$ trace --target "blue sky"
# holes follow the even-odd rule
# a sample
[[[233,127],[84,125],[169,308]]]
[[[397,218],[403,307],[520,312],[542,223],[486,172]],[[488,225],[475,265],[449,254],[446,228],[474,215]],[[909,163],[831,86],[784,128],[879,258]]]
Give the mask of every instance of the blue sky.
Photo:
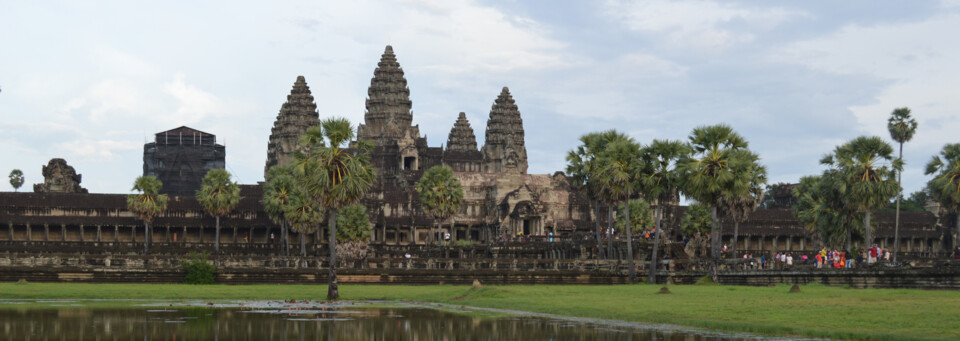
[[[142,169],[142,145],[157,132],[185,125],[212,133],[227,146],[227,166],[241,184],[261,181],[269,130],[297,75],[304,75],[316,99],[321,117],[344,116],[356,123],[362,122],[367,86],[385,45],[393,46],[410,86],[415,122],[433,147],[443,144],[459,112],[465,111],[481,143],[490,107],[502,86],[509,86],[523,115],[531,173],[552,173],[565,168],[564,156],[584,133],[616,128],[643,142],[659,139],[684,139],[695,126],[726,122],[747,138],[767,166],[771,182],[795,182],[804,175],[822,172],[818,160],[837,145],[860,135],[876,135],[889,139],[885,122],[893,108],[909,106],[921,125],[914,140],[904,147],[906,169],[903,179],[906,194],[921,188],[927,180],[921,166],[946,143],[957,142],[960,129],[960,43],[960,1],[812,1],[794,2],[680,1],[453,1],[264,2],[260,1],[197,2],[177,1],[143,3],[125,1],[5,2],[0,21],[0,171],[22,168],[28,180],[22,191],[42,181],[41,168],[52,157],[63,157],[83,175],[83,186],[97,193],[127,193]],[[5,180],[0,190],[13,190]]]

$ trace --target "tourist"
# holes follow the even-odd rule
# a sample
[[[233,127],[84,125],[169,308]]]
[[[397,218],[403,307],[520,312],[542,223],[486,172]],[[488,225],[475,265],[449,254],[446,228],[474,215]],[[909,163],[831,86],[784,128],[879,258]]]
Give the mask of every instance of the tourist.
[[[816,263],[816,268],[820,269],[822,266],[823,258],[822,253],[818,253],[813,257],[815,257]]]
[[[878,251],[876,244],[873,245],[873,246],[868,249],[868,264],[872,264],[876,262]]]
[[[271,244],[275,244],[275,236],[273,232],[271,232],[270,235],[270,242]]]

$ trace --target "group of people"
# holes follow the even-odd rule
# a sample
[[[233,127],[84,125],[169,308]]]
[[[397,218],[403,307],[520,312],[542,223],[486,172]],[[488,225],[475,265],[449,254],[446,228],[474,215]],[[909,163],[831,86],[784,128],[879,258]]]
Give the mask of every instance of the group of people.
[[[803,254],[796,257],[789,252],[777,253],[769,258],[762,254],[758,257],[750,253],[743,254],[744,266],[754,269],[779,269],[788,268],[797,265],[812,266],[818,268],[853,268],[860,264],[874,264],[878,262],[889,262],[892,255],[890,251],[882,248],[875,244],[855,255],[847,251],[823,248],[811,256]],[[960,259],[960,247],[954,253],[954,258]]]

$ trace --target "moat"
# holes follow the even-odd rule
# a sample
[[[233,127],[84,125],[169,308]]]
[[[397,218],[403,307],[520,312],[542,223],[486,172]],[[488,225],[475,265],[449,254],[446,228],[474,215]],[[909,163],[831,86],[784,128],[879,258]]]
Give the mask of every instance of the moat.
[[[398,302],[341,302],[334,304],[318,302],[246,301],[113,301],[91,300],[7,300],[0,303],[5,308],[0,310],[0,339],[10,340],[47,339],[111,340],[116,339],[169,340],[183,339],[234,340],[392,340],[411,339],[434,340],[724,340],[762,339],[757,336],[741,334],[725,334],[696,329],[665,325],[649,325],[603,320],[568,318],[545,315],[530,316],[455,306],[430,306]]]

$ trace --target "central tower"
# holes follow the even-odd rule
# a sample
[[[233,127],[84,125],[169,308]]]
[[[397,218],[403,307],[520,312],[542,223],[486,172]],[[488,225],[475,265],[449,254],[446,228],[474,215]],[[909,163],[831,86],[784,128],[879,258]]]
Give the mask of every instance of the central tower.
[[[376,146],[393,145],[399,140],[407,136],[412,124],[412,103],[409,97],[410,92],[403,71],[398,62],[391,46],[387,45],[371,81],[366,102],[365,123],[358,126],[358,139],[372,141]],[[411,132],[410,137],[415,138],[419,137],[418,130]]]

